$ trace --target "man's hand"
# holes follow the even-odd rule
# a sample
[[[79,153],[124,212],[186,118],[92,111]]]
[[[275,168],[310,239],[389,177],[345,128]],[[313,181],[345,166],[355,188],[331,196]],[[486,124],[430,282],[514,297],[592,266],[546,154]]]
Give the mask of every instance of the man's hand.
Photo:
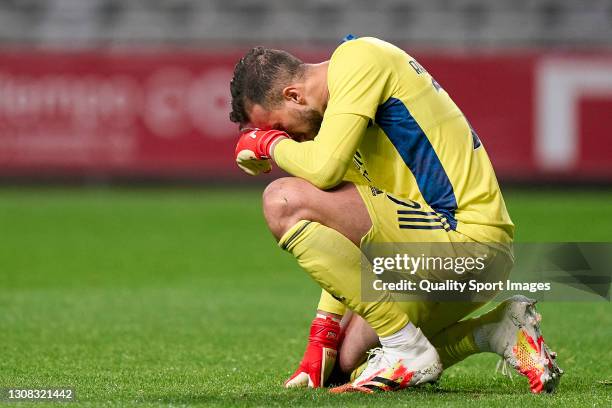
[[[285,383],[285,387],[304,387],[308,386],[313,388],[322,387],[332,371],[335,364],[341,329],[339,323],[328,317],[327,318],[317,317],[312,322],[308,344],[302,360],[298,368],[295,372]]]
[[[266,173],[270,172],[272,167],[270,162],[271,154],[270,150],[277,141],[290,137],[286,133],[278,130],[266,130],[252,129],[242,133],[238,141],[235,152],[236,160],[239,167],[249,175],[259,175],[261,172]]]

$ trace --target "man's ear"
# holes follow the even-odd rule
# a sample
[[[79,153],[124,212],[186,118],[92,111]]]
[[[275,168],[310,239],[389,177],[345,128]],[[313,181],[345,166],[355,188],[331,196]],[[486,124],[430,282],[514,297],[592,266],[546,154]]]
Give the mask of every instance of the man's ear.
[[[295,84],[294,85],[290,85],[284,88],[282,92],[284,99],[301,105],[305,104],[304,91],[303,86]]]

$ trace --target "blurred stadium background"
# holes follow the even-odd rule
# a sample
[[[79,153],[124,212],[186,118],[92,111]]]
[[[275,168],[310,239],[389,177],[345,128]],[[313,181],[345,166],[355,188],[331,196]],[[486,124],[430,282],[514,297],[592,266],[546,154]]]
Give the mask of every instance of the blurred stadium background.
[[[345,33],[377,36],[396,43],[418,58],[457,101],[483,139],[501,179],[520,182],[608,182],[612,181],[612,0],[453,0],[311,1],[83,0],[1,0],[0,5],[0,177],[10,180],[76,181],[103,182],[118,180],[182,181],[243,180],[231,160],[236,127],[228,121],[228,84],[235,61],[250,47],[261,44],[286,48],[308,61],[326,60]]]
[[[611,241],[612,213],[612,0],[320,0],[310,1],[268,0],[0,0],[0,271],[0,387],[73,386],[80,402],[97,405],[334,406],[339,401],[324,392],[287,391],[279,386],[299,361],[319,291],[290,257],[278,250],[261,216],[260,192],[264,181],[282,174],[277,170],[266,179],[243,176],[232,161],[237,128],[229,120],[229,82],[235,62],[249,48],[259,44],[288,49],[307,61],[326,60],[346,33],[377,36],[401,46],[416,57],[450,93],[477,130],[493,161],[520,241]],[[544,333],[566,371],[559,394],[536,403],[551,406],[610,406],[610,302],[541,302]],[[493,377],[494,357],[481,354],[445,372],[440,392],[428,390],[372,396],[346,395],[341,404],[405,406],[407,400],[429,406],[531,406],[537,402],[526,391],[526,381]],[[561,185],[544,192],[524,185]],[[565,190],[568,185],[597,188]],[[187,183],[196,188],[172,188]]]

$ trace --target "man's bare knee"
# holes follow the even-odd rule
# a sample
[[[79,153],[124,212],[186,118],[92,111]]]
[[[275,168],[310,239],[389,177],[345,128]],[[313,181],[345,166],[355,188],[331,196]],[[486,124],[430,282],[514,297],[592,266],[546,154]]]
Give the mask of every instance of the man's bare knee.
[[[270,230],[277,240],[281,238],[289,229],[299,221],[303,219],[308,219],[310,212],[308,206],[308,201],[305,197],[309,188],[316,188],[300,178],[287,177],[278,179],[269,184],[264,191],[263,196],[263,210],[265,218]]]

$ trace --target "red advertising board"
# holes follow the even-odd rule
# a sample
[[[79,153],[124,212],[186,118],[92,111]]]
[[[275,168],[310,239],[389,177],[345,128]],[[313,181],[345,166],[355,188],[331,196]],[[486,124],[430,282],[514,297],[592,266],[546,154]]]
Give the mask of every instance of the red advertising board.
[[[229,121],[229,84],[234,64],[242,53],[233,51],[45,51],[6,50],[0,53],[0,176],[113,176],[184,177],[205,179],[242,177],[232,161],[237,127]],[[531,180],[555,177],[582,179],[612,180],[612,53],[583,55],[575,54],[554,55],[534,52],[499,52],[481,53],[413,53],[457,102],[479,134],[500,177]],[[310,61],[324,60],[330,50],[297,54]]]

